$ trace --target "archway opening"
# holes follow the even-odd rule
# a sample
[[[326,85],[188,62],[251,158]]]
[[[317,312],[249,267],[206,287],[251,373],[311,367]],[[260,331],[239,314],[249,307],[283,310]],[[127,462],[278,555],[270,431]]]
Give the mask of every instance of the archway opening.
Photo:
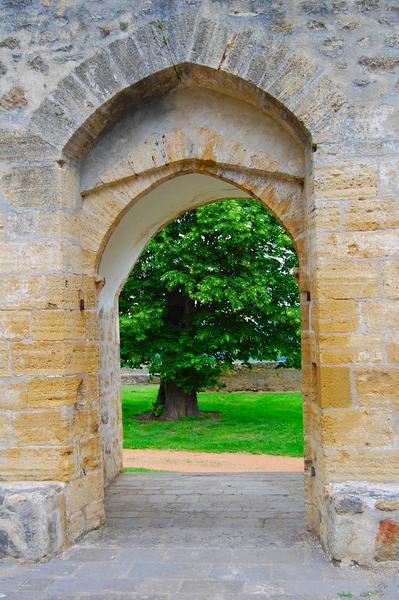
[[[223,472],[224,461],[233,470],[234,458],[224,453],[249,453],[234,457],[240,464],[235,470],[268,468],[267,454],[278,456],[303,456],[302,408],[300,400],[300,330],[298,286],[293,272],[297,273],[298,263],[292,242],[282,226],[263,205],[252,199],[229,199],[211,203],[181,215],[154,236],[143,251],[122,290],[119,298],[121,355],[123,368],[122,375],[122,394],[124,437],[124,466],[151,467],[161,469],[164,460],[177,471],[185,454],[144,453],[143,449],[219,452],[219,470]],[[189,455],[183,471],[201,469],[210,457]],[[300,468],[301,461],[277,459],[269,461],[273,468]],[[250,461],[253,454],[265,460]],[[150,377],[157,385],[148,385]]]
[[[99,271],[106,281],[100,296],[100,319],[102,331],[100,385],[102,404],[102,433],[105,482],[110,483],[122,469],[122,420],[120,398],[119,355],[118,297],[132,267],[142,254],[151,239],[167,225],[180,216],[193,209],[207,205],[217,207],[222,202],[241,202],[262,204],[262,211],[266,211],[265,203],[231,182],[227,182],[215,176],[202,173],[190,173],[179,175],[163,181],[133,203],[113,232],[107,244],[99,266]],[[279,226],[282,233],[283,227]]]

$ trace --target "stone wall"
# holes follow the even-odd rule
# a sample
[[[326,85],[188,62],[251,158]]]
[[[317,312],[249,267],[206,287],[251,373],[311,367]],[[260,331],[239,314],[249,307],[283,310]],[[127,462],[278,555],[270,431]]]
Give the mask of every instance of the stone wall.
[[[92,1],[2,0],[0,46],[0,478],[12,485],[3,492],[17,512],[14,531],[24,532],[24,506],[39,495],[46,507],[45,487],[58,498],[52,510],[63,512],[55,542],[38,543],[36,556],[52,552],[103,522],[103,486],[118,470],[121,461],[120,408],[116,394],[118,379],[117,296],[125,277],[150,237],[179,213],[213,200],[236,196],[255,197],[277,216],[293,239],[300,261],[306,497],[308,523],[334,558],[366,562],[396,558],[396,551],[372,550],[399,538],[399,522],[394,510],[390,519],[368,498],[376,494],[394,501],[399,477],[398,407],[399,365],[399,245],[398,12],[395,0],[250,0]],[[343,515],[335,493],[353,494],[356,488],[367,511]],[[8,551],[31,557],[28,532],[24,540],[14,533]],[[365,541],[360,552],[351,545],[352,527],[360,522]],[[26,504],[15,502],[15,489],[29,481]],[[43,511],[30,512],[38,533]],[[9,535],[1,520],[0,538]]]
[[[269,362],[271,363],[256,363],[250,368],[236,364],[232,372],[228,371],[221,377],[219,385],[207,389],[211,390],[240,391],[300,391],[301,387],[301,371],[296,369],[288,368],[283,368],[277,363]],[[155,383],[159,383],[159,378],[155,377],[150,378],[147,370],[143,369],[135,369],[121,368],[121,381],[122,385],[133,385]]]
[[[137,385],[158,384],[160,380],[159,381],[159,377],[150,377],[148,370],[144,369],[139,369],[121,368],[121,385]]]
[[[283,367],[277,363],[269,362],[271,363],[254,363],[251,368],[239,365],[235,366],[233,371],[225,373],[220,379],[219,385],[209,389],[221,389],[227,391],[300,391],[301,387],[301,371],[296,369],[288,368]]]

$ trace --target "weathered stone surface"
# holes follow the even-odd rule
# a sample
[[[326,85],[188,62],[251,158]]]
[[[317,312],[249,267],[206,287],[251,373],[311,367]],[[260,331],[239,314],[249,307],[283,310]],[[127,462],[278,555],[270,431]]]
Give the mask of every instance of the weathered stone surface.
[[[17,209],[30,207],[36,209],[40,208],[45,210],[51,207],[68,207],[72,208],[76,205],[77,197],[77,191],[73,190],[76,183],[76,175],[72,170],[61,168],[60,165],[53,161],[44,164],[24,165],[14,166],[13,170],[3,173],[2,180],[3,194],[5,199],[9,201],[11,205]]]
[[[74,448],[70,446],[27,446],[23,447],[9,447],[2,450],[0,457],[0,465],[2,480],[7,481],[46,481],[57,478],[57,481],[69,481],[76,470],[76,461],[74,455]]]
[[[350,368],[341,366],[330,367],[320,366],[318,370],[318,383],[320,390],[320,404],[322,408],[335,407],[348,407],[352,405],[352,397],[350,379]]]
[[[45,482],[41,483],[31,482],[23,483],[0,483],[0,558],[7,556],[36,560],[58,552],[64,547],[65,541],[64,523],[65,519],[64,492],[64,485],[59,483]]]
[[[109,48],[113,60],[124,77],[127,82],[132,83],[138,81],[141,77],[145,77],[149,71],[144,59],[135,42],[131,37],[111,43]]]
[[[193,43],[189,57],[195,64],[206,64],[211,67],[218,68],[222,62],[225,51],[231,38],[231,34],[226,26],[208,19],[201,18],[197,20],[196,27],[194,31],[194,36]]]
[[[352,560],[364,565],[372,566],[379,562],[384,562],[398,559],[399,543],[399,488],[393,485],[369,484],[352,482],[344,484],[334,484],[325,491],[328,499],[327,510],[322,517],[322,537],[327,550],[333,558],[345,562]],[[390,519],[381,519],[381,507],[390,506]]]
[[[328,38],[322,41],[319,48],[321,53],[327,56],[334,57],[338,57],[343,53],[344,47],[344,39],[336,37],[331,37],[333,38]]]
[[[390,498],[376,502],[376,508],[382,511],[386,511],[390,512],[391,511],[398,510],[399,508],[399,500],[398,498],[394,499],[388,499]]]
[[[368,70],[372,72],[377,72],[386,71],[395,72],[399,70],[399,58],[388,57],[384,58],[378,57],[367,57],[365,56],[360,58],[359,63],[363,66]]]
[[[334,497],[335,511],[336,509],[337,514],[355,514],[364,512],[365,508],[361,498],[355,495],[346,494],[340,496],[338,495]]]
[[[24,88],[21,86],[13,86],[10,90],[0,97],[0,111],[12,111],[27,105],[27,101]]]
[[[379,522],[379,529],[376,537],[375,550],[375,559],[378,561],[388,561],[399,560],[399,521],[388,519]]]
[[[82,82],[86,84],[92,95],[102,101],[108,100],[111,95],[119,91],[121,86],[110,63],[109,55],[105,51],[101,51],[76,68],[75,72],[77,76]]]
[[[55,155],[55,150],[52,145],[42,139],[39,135],[18,132],[10,132],[6,130],[0,133],[0,160],[9,160],[13,161],[26,160],[41,160],[49,158]]]
[[[64,111],[62,107],[48,98],[41,106],[41,110],[36,114],[32,120],[32,126],[33,130],[40,134],[46,140],[56,145],[63,146],[65,143],[78,127],[79,123]]]

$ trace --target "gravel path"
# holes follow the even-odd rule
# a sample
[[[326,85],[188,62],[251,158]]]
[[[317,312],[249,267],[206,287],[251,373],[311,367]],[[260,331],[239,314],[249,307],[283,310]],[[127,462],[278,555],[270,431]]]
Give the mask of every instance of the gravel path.
[[[258,455],[243,453],[213,453],[180,451],[123,449],[123,463],[125,467],[145,468],[159,470],[165,470],[190,473],[214,473],[218,472],[227,473],[254,472],[304,472],[304,460],[300,458],[266,455]]]

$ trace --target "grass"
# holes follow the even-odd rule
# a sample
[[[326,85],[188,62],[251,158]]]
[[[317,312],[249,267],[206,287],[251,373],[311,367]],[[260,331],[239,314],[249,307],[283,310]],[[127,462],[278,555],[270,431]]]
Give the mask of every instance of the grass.
[[[205,412],[220,412],[219,418],[185,418],[175,422],[148,421],[134,419],[135,415],[150,410],[157,393],[157,386],[122,386],[124,448],[141,448],[181,450],[212,452],[244,452],[258,454],[267,454],[303,457],[302,401],[300,393],[290,392],[204,392],[199,394],[200,409]]]
[[[124,467],[123,470],[123,472],[166,472],[162,470],[144,468],[136,467]]]

